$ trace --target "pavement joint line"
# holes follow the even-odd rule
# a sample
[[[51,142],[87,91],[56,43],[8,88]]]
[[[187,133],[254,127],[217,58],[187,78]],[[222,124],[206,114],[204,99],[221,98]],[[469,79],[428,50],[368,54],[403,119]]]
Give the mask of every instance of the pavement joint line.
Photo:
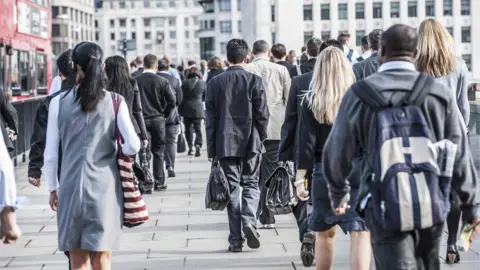
[[[55,255],[56,252],[60,250],[59,249],[58,246],[52,254],[53,255]]]
[[[277,236],[280,236],[278,232],[277,228],[273,228]]]
[[[158,218],[155,223],[155,227],[159,226],[158,225]]]
[[[189,224],[187,224],[186,226],[186,230],[188,233],[189,229]]]
[[[293,270],[297,270],[295,263],[292,261],[291,264],[293,268]]]
[[[45,268],[46,264],[43,264],[41,268],[39,269],[42,270]]]
[[[155,235],[155,231],[152,235],[152,236],[151,240],[154,241],[156,233]],[[158,223],[158,220],[157,221]]]
[[[147,257],[145,258],[150,259],[151,249],[149,248],[147,253]]]
[[[25,244],[24,248],[25,248],[32,242],[31,238],[30,240],[27,240],[29,241]]]
[[[286,251],[287,253],[287,251],[286,247],[284,243],[281,243],[282,247],[285,253]]]
[[[186,240],[186,248],[188,248],[189,243],[190,239],[188,237]]]
[[[5,267],[9,267],[10,264],[14,261],[16,257],[11,257],[10,259],[5,266]]]
[[[39,232],[43,232],[42,231],[45,227],[45,225],[43,225],[39,231]]]
[[[183,267],[185,267],[186,266],[187,258],[188,257],[184,257],[183,263]]]

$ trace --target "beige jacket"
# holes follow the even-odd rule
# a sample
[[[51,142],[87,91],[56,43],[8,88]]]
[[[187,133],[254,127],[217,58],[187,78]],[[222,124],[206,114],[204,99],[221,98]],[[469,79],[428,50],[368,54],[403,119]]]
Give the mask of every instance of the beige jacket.
[[[287,101],[288,99],[291,81],[287,68],[281,65],[270,62],[268,58],[258,57],[244,67],[248,71],[261,77],[266,85],[266,92],[268,108],[270,112],[270,116],[267,131],[267,140],[280,140],[281,136],[281,129],[284,119]]]

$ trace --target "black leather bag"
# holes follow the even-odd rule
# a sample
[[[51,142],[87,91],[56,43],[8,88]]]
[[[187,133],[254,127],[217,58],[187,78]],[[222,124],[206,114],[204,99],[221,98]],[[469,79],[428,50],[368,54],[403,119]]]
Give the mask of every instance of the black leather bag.
[[[284,165],[277,168],[266,181],[266,185],[268,189],[267,192],[266,204],[268,209],[275,215],[284,215],[292,213],[292,206],[296,205],[298,201],[295,195],[293,185],[294,175],[289,170],[288,166]]]
[[[224,173],[217,159],[214,159],[212,163],[212,167],[208,183],[207,184],[205,200],[206,208],[211,209],[217,211],[223,211],[226,207],[230,201],[230,188],[228,182]]]
[[[154,179],[151,173],[150,172],[150,162],[149,164],[150,156],[147,149],[147,148],[142,146],[140,150],[139,155],[140,164],[136,162],[134,164],[134,168],[133,166],[135,176],[136,176],[139,182],[139,188],[141,193],[143,194],[146,192],[152,191],[154,183]]]

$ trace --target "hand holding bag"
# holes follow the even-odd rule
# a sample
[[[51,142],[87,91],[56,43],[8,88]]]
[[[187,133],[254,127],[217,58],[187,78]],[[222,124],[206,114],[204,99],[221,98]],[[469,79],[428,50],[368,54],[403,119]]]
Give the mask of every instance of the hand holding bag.
[[[184,134],[183,124],[181,123],[179,124],[180,128],[180,133],[178,134],[177,141],[177,153],[182,153],[186,152],[187,148],[186,146],[186,142]]]
[[[146,205],[140,192],[138,181],[134,173],[134,159],[123,154],[121,146],[121,135],[118,128],[118,112],[120,104],[120,98],[118,94],[111,93],[114,108],[115,118],[115,131],[118,150],[117,151],[117,161],[121,179],[124,199],[124,209],[123,226],[130,228],[138,226],[148,221],[149,217]]]

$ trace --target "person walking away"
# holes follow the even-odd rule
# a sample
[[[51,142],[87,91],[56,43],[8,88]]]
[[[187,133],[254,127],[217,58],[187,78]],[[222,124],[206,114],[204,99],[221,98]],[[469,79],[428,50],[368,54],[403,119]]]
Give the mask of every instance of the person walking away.
[[[147,54],[143,60],[145,69],[143,73],[135,78],[139,89],[145,122],[146,128],[151,137],[150,149],[153,155],[153,166],[154,188],[156,191],[167,190],[164,168],[164,156],[166,140],[166,120],[174,110],[176,102],[174,92],[171,88],[169,82],[156,74],[158,66],[157,57],[151,54]]]
[[[372,53],[368,40],[368,34],[361,39],[361,45],[360,47],[362,54],[361,56],[357,58],[357,62],[360,62],[370,57]]]
[[[72,269],[90,269],[90,258],[92,258],[93,269],[111,269],[111,250],[117,247],[122,228],[123,194],[117,162],[116,124],[123,139],[122,150],[125,155],[135,155],[140,147],[140,142],[132,124],[125,101],[120,96],[120,107],[116,116],[111,93],[104,90],[104,74],[102,68],[103,52],[99,46],[90,42],[84,42],[77,45],[72,51],[73,75],[77,80],[74,88],[59,95],[52,99],[49,107],[46,148],[45,153],[45,174],[50,197],[50,205],[53,211],[57,211],[59,251],[69,251]],[[60,183],[57,181],[60,140],[62,149]]]
[[[200,63],[200,74],[202,74],[202,80],[205,81],[208,79],[208,62],[205,60],[201,60]]]
[[[308,41],[306,46],[306,50],[308,59],[306,62],[300,64],[300,65],[290,69],[289,72],[291,78],[309,72],[313,71],[315,65],[316,59],[319,53],[322,42],[321,40],[317,38],[313,38]]]
[[[134,78],[142,74],[144,71],[143,59],[139,56],[137,56],[134,61],[135,63],[136,68],[135,71],[132,72],[132,77]]]
[[[178,67],[177,65],[177,70],[179,74],[180,78],[181,81],[183,82],[185,78],[184,71],[184,67],[183,65],[179,65]]]
[[[289,95],[291,80],[289,76],[288,71],[285,67],[276,64],[269,61],[270,53],[268,43],[260,39],[253,44],[252,53],[254,57],[253,61],[249,64],[245,66],[245,70],[253,73],[261,77],[266,84],[267,104],[270,112],[269,125],[267,131],[267,138],[264,142],[266,152],[262,155],[262,159],[260,171],[260,180],[259,185],[261,193],[260,198],[260,203],[257,212],[257,216],[261,224],[268,229],[273,229],[275,225],[275,219],[274,214],[269,211],[266,204],[267,188],[265,184],[269,177],[279,165],[278,160],[278,149],[280,138],[281,124],[284,118],[287,99]]]
[[[286,62],[287,52],[285,45],[283,44],[277,43],[272,46],[271,51],[272,57],[273,55],[274,62],[280,65],[284,66],[289,70],[295,66],[287,61]]]
[[[353,71],[355,75],[357,81],[366,78],[372,74],[376,73],[379,67],[379,58],[378,54],[380,39],[384,30],[376,29],[369,33],[368,38],[370,49],[372,53],[368,58],[353,65]]]
[[[221,59],[218,57],[215,56],[211,58],[208,63],[208,70],[206,82],[208,84],[211,80],[214,77],[224,72],[223,65]]]
[[[437,81],[444,85],[455,97],[458,108],[466,126],[468,126],[470,115],[470,107],[468,99],[468,69],[463,59],[454,57],[454,51],[452,47],[453,41],[451,36],[441,23],[434,19],[426,19],[421,24],[419,30],[419,36],[418,51],[416,65],[418,70],[431,76],[435,77]],[[451,196],[451,205],[450,212],[447,218],[447,225],[448,229],[447,252],[445,259],[448,263],[458,263],[460,258],[456,243],[459,230],[459,226],[461,214],[460,205],[460,200],[453,190]],[[452,261],[448,260],[452,257]]]
[[[242,66],[246,63],[249,49],[246,41],[239,39],[232,39],[227,44],[227,59],[231,67],[225,72],[215,77],[209,82],[206,97],[206,109],[207,113],[206,126],[208,158],[217,159],[229,183],[231,196],[227,209],[230,233],[228,239],[230,252],[241,252],[246,238],[248,247],[255,249],[260,247],[259,235],[256,229],[257,220],[255,212],[258,206],[260,192],[258,186],[261,155],[264,151],[263,142],[267,137],[267,128],[269,120],[269,111],[267,103],[266,90],[262,78],[245,70]]]
[[[279,161],[284,162],[292,161],[296,162],[298,154],[298,139],[297,132],[300,128],[300,113],[301,103],[310,86],[314,72],[309,72],[304,74],[294,77],[292,81],[284,119],[281,130],[281,138],[279,146]],[[293,207],[293,213],[297,221],[297,225],[299,229],[299,238],[302,244],[300,254],[302,262],[305,267],[309,267],[313,264],[314,254],[315,234],[308,228],[308,216],[311,212],[307,203],[311,205],[311,200],[307,201],[299,201],[297,205]],[[320,53],[328,47],[335,47],[341,50],[343,49],[341,43],[334,39],[330,39],[321,44]],[[304,176],[307,182],[307,190],[312,187],[312,169],[308,169]],[[314,161],[311,159],[311,167],[313,168]]]
[[[179,73],[176,68],[172,67],[173,63],[170,56],[165,55],[162,59],[167,61],[169,65],[169,71],[168,71],[170,75],[174,76],[177,80],[179,80],[180,85],[182,85],[182,80]]]
[[[286,61],[292,65],[297,65],[298,63],[297,64],[297,59],[296,52],[294,50],[290,50],[287,57],[286,56]]]
[[[363,163],[361,175],[367,185],[366,192],[360,193],[358,210],[363,212],[368,227],[371,232],[373,253],[377,270],[385,270],[394,268],[440,270],[439,252],[444,224],[449,207],[450,186],[459,195],[462,205],[462,223],[472,225],[474,231],[470,241],[480,232],[478,224],[479,205],[477,177],[468,143],[465,124],[459,113],[455,99],[448,88],[432,78],[416,71],[414,64],[418,38],[415,29],[405,25],[398,24],[391,27],[382,34],[380,46],[380,67],[378,72],[351,87],[359,87],[357,91],[349,90],[345,95],[338,111],[334,126],[323,149],[323,154],[326,158],[322,160],[325,178],[328,185],[332,208],[336,214],[344,214],[348,208],[350,186],[347,180],[351,170],[351,160],[356,156],[364,154],[368,162]],[[395,195],[385,198],[386,202],[382,204],[375,190],[371,188],[375,186],[381,173],[379,167],[369,157],[380,155],[382,162],[393,162],[387,157],[394,157],[396,163],[415,168],[411,161],[420,162],[425,159],[425,153],[432,153],[428,145],[433,142],[420,142],[411,138],[406,141],[393,139],[385,141],[384,146],[391,144],[393,149],[402,149],[407,152],[403,155],[383,156],[367,147],[372,140],[376,124],[384,123],[374,119],[380,116],[358,97],[368,91],[372,94],[378,92],[383,104],[387,104],[387,99],[393,106],[409,98],[405,104],[419,104],[401,108],[411,113],[415,107],[420,114],[416,119],[425,123],[422,133],[430,132],[442,154],[437,159],[452,161],[450,166],[443,166],[441,172],[443,181],[436,187],[434,183],[436,175],[428,174],[422,169],[423,177],[406,173],[411,180],[414,176],[417,188],[413,189],[408,179],[396,188],[389,186],[404,196],[395,200]],[[379,217],[383,212],[385,219],[397,215],[397,222],[383,223]],[[420,96],[408,97],[413,93],[417,93],[423,89],[425,97]],[[435,157],[430,157],[430,161],[419,164],[431,165]],[[414,86],[419,78],[423,81],[422,85]],[[396,114],[402,120],[405,115],[400,112]],[[401,171],[396,177],[406,177]],[[426,175],[433,181],[426,182]],[[419,203],[413,205],[413,199]],[[403,202],[402,207],[396,204]],[[402,143],[408,143],[406,148]],[[422,212],[413,210],[414,207]]]
[[[371,252],[369,244],[370,239],[367,227],[364,222],[353,209],[342,216],[335,216],[330,206],[330,202],[328,198],[327,186],[323,174],[321,162],[322,158],[328,159],[322,155],[322,150],[326,140],[335,121],[335,116],[343,96],[355,80],[351,67],[342,50],[334,47],[325,49],[319,56],[315,68],[309,90],[303,99],[301,106],[298,147],[299,154],[297,158],[296,192],[300,200],[307,200],[308,196],[305,187],[305,175],[308,170],[313,168],[312,194],[313,210],[309,219],[309,228],[316,232],[316,242],[315,255],[317,270],[332,269],[334,254],[334,238],[336,233],[337,225],[342,229],[345,234],[349,233],[351,238],[351,269],[369,269],[370,265]],[[351,194],[358,193],[359,179],[352,176],[349,180],[352,184]],[[353,194],[351,198],[357,198]]]
[[[164,78],[168,81],[170,85],[170,89],[172,89],[176,98],[176,104],[175,108],[166,119],[166,132],[165,159],[165,164],[169,178],[176,177],[174,169],[177,150],[177,143],[178,135],[180,131],[180,116],[178,110],[179,105],[182,103],[183,97],[183,93],[179,83],[177,79],[168,73],[169,68],[168,64],[166,60],[159,60],[158,63],[158,70],[157,75]]]
[[[189,148],[188,155],[194,155],[193,148],[195,146],[195,156],[200,158],[201,154],[200,150],[203,144],[202,131],[201,133],[202,125],[202,120],[205,119],[205,115],[203,102],[205,101],[206,84],[202,79],[202,75],[197,67],[192,67],[187,71],[186,78],[182,86],[183,100],[179,107],[179,111],[184,120],[186,140]],[[195,141],[192,139],[195,132]]]
[[[345,32],[341,33],[340,33],[337,39],[339,41],[343,44],[345,57],[347,57],[347,58],[352,65],[358,62],[357,59],[359,56],[358,52],[356,50],[352,49],[350,49],[349,44],[350,39],[351,35],[349,33]]]

